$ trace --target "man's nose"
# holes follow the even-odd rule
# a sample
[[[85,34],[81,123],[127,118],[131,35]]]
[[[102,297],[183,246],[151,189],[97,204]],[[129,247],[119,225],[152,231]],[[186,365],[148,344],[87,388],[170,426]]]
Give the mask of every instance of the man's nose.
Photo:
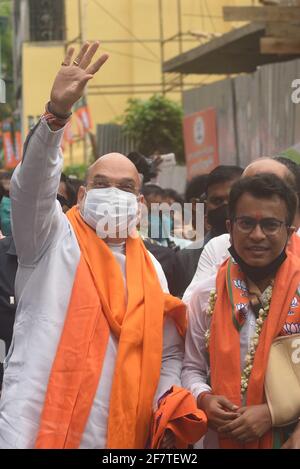
[[[254,229],[253,229],[249,235],[250,238],[257,240],[264,239],[266,237],[260,225],[258,223]]]

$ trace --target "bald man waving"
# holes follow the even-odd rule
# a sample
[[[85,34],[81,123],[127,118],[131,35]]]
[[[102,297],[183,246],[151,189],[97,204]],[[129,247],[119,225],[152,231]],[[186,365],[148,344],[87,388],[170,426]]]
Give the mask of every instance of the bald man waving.
[[[85,186],[80,187],[78,205],[64,215],[56,198],[63,161],[59,150],[65,126],[71,114],[72,106],[83,94],[86,84],[98,71],[107,59],[107,54],[91,63],[100,43],[96,42],[82,47],[77,57],[73,60],[74,49],[69,50],[55,79],[46,111],[27,139],[23,161],[16,169],[11,185],[13,231],[19,262],[16,284],[18,304],[12,344],[4,364],[5,372],[0,412],[0,448],[145,448],[152,411],[157,398],[173,385],[179,385],[183,352],[182,334],[185,327],[185,308],[179,300],[168,295],[166,281],[160,266],[146,250],[136,233],[141,198],[139,194],[139,176],[133,164],[122,155],[116,153],[107,155],[97,160],[89,169]]]

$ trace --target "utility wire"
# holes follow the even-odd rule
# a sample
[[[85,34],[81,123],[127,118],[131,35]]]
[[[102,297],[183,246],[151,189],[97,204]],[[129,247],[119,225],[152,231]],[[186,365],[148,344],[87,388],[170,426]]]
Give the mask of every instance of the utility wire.
[[[111,52],[118,55],[130,57],[130,58],[135,59],[141,60],[153,63],[158,63],[159,61],[160,60],[155,60],[147,58],[140,56],[135,55],[128,53],[118,51],[110,49],[109,49],[105,47],[105,51]]]
[[[208,18],[223,19],[223,16],[219,15],[205,15],[201,13],[202,14],[194,14],[188,13],[184,13],[183,16],[195,17]],[[203,26],[203,21],[202,23],[202,28]],[[201,3],[200,5],[202,5]],[[202,6],[201,7],[202,9]]]
[[[97,0],[93,0],[93,2],[113,20],[140,43],[142,47],[152,54],[152,56],[159,60],[159,57],[153,52],[151,48],[150,48],[141,40],[136,36],[135,37],[134,33],[117,18],[111,13],[102,5]]]
[[[216,32],[216,30],[214,22],[208,6],[207,0],[204,0],[204,3],[206,7],[208,15],[209,15],[210,21],[212,25],[214,31]]]

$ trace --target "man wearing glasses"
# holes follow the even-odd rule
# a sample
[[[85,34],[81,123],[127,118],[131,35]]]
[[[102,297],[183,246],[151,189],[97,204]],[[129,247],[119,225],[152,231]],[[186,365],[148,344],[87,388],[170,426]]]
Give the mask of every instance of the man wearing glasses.
[[[212,239],[205,245],[200,257],[195,274],[190,284],[186,290],[183,297],[183,302],[188,303],[194,290],[202,279],[215,275],[219,267],[228,257],[228,249],[230,245],[229,233],[225,233]],[[279,177],[297,192],[299,201],[300,174],[299,169],[297,164],[287,158],[279,157],[272,158],[270,157],[261,157],[249,164],[244,171],[242,177],[249,176],[254,176],[263,173],[272,173]],[[293,224],[296,228],[295,234],[289,247],[293,252],[299,252],[299,234],[298,230],[300,226],[300,220],[299,203]]]
[[[273,426],[270,411],[264,395],[264,383],[270,348],[275,338],[300,332],[300,300],[298,287],[300,283],[300,262],[287,247],[295,230],[293,222],[297,208],[297,197],[293,190],[274,174],[260,174],[252,177],[244,177],[235,183],[230,193],[228,229],[230,236],[230,256],[219,268],[217,275],[200,282],[193,294],[189,306],[189,324],[182,377],[183,385],[193,393],[198,405],[207,415],[210,428],[203,442],[205,448],[270,448],[277,447],[300,448],[300,424],[281,428],[279,433]]]

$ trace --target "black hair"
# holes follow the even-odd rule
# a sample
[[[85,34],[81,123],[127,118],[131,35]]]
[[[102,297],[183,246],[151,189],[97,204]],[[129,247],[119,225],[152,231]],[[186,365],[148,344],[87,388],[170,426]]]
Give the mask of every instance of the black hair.
[[[173,189],[169,188],[165,189],[163,189],[163,197],[169,197],[173,199],[174,199],[175,202],[180,204],[183,205],[184,201],[182,197],[178,192]]]
[[[205,192],[208,178],[209,174],[203,174],[196,176],[189,181],[186,186],[185,193],[185,198],[186,202],[190,202],[193,199],[200,199],[201,197]]]
[[[287,220],[288,226],[292,224],[294,219],[297,207],[297,196],[294,190],[280,178],[274,174],[268,173],[263,173],[249,177],[244,177],[236,181],[233,185],[230,192],[228,208],[229,210],[229,217],[232,221],[235,216],[236,208],[238,201],[243,194],[248,193],[258,199],[268,199],[275,195],[285,202],[287,210]]]
[[[206,194],[207,194],[209,187],[215,184],[218,184],[234,180],[235,179],[239,179],[243,172],[243,170],[241,167],[233,165],[219,165],[209,173],[206,185]]]
[[[65,183],[67,195],[68,199],[67,198],[68,205],[70,208],[77,204],[77,195],[74,187],[69,177],[67,176],[63,173],[61,173],[60,183],[61,182]]]
[[[69,177],[69,181],[73,188],[75,192],[76,203],[77,203],[78,193],[81,186],[85,186],[86,185],[84,180]]]
[[[138,172],[139,173],[143,175],[143,182],[145,183],[149,182],[152,176],[151,173],[151,168],[145,156],[139,152],[133,151],[128,154],[127,157],[135,166]]]
[[[164,190],[159,186],[155,184],[145,184],[147,185],[143,185],[141,189],[141,194],[142,194],[146,197],[150,195],[156,195],[163,196],[164,194]]]

